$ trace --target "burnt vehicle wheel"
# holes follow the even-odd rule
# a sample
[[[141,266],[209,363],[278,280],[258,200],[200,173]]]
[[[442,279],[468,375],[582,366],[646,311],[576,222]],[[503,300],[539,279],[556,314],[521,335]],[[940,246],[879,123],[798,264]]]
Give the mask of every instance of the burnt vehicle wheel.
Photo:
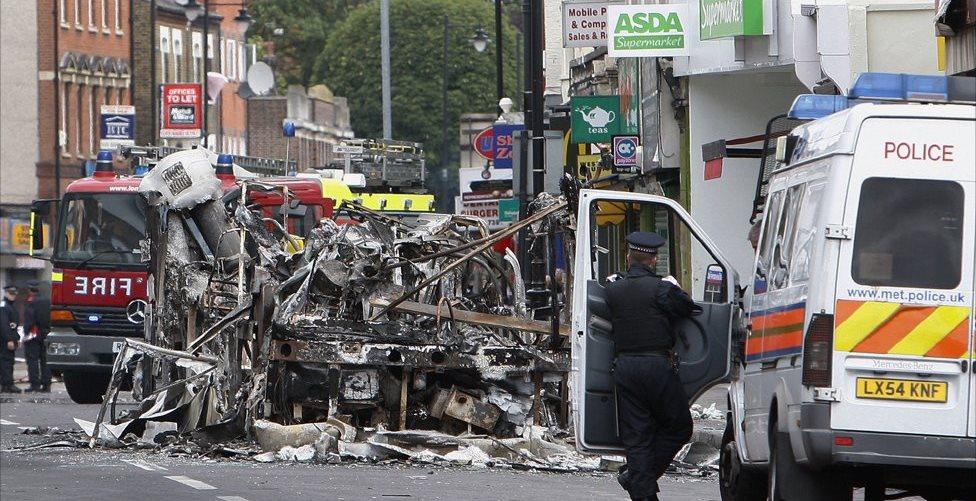
[[[80,404],[97,404],[102,402],[102,397],[107,390],[110,378],[109,374],[77,372],[71,372],[67,371],[63,373],[63,378],[66,389],[73,402]]]
[[[766,499],[766,491],[765,478],[762,471],[757,468],[750,468],[742,464],[734,437],[731,418],[729,419],[723,436],[720,454],[719,474],[721,501],[760,501]]]

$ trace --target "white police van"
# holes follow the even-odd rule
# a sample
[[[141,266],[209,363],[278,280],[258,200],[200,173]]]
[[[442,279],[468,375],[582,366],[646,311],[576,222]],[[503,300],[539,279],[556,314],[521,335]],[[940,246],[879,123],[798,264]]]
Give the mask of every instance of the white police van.
[[[976,492],[976,380],[973,375],[976,253],[976,78],[876,74],[862,74],[847,96],[808,95],[797,97],[789,117],[814,120],[795,129],[777,144],[780,165],[770,178],[745,330],[736,330],[735,274],[710,242],[678,207],[669,206],[670,219],[645,215],[640,207],[668,204],[631,194],[605,195],[602,191],[581,195],[574,279],[574,384],[578,448],[585,450],[618,450],[609,366],[612,348],[599,280],[613,265],[598,262],[621,230],[667,229],[683,221],[690,231],[676,233],[669,243],[701,245],[712,254],[719,285],[702,314],[679,327],[683,379],[692,398],[718,379],[730,378],[728,422],[720,462],[722,499],[851,499],[853,486],[866,486],[865,499],[884,499],[884,487],[907,489],[931,499],[972,498]],[[674,269],[679,253],[666,253],[661,272]]]

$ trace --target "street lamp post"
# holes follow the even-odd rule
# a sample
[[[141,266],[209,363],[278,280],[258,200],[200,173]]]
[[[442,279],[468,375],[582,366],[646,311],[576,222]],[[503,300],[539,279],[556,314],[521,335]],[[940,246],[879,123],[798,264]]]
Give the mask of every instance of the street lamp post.
[[[449,46],[450,32],[451,28],[468,29],[474,29],[474,35],[470,40],[475,50],[480,53],[486,50],[490,40],[482,26],[452,25],[448,16],[444,15],[443,55],[442,98],[442,150],[440,164],[440,179],[438,184],[440,193],[439,199],[446,203],[447,191],[447,168],[449,160],[450,146],[448,107],[449,61]]]

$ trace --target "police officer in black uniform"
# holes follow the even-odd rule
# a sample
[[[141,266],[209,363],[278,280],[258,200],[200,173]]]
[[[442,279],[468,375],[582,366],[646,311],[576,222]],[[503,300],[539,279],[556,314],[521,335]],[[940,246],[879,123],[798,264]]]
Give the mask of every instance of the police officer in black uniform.
[[[674,456],[692,435],[693,427],[688,398],[678,377],[676,360],[673,351],[675,341],[674,320],[691,315],[697,308],[691,298],[677,286],[655,274],[657,250],[667,242],[655,232],[634,232],[627,237],[629,270],[606,287],[607,300],[611,316],[616,353],[613,376],[615,383],[620,437],[626,449],[627,467],[618,480],[634,500],[657,500],[658,480],[665,472]]]
[[[8,285],[3,288],[3,297],[0,301],[0,392],[7,393],[21,393],[20,389],[14,385],[13,373],[15,360],[15,351],[20,339],[17,329],[19,317],[14,305],[18,290],[16,286]]]
[[[32,281],[27,284],[29,293],[26,302],[23,325],[25,333],[29,336],[23,343],[24,350],[30,384],[29,392],[37,392],[50,393],[52,375],[47,365],[46,352],[46,338],[50,330],[50,300],[42,295],[38,281]]]

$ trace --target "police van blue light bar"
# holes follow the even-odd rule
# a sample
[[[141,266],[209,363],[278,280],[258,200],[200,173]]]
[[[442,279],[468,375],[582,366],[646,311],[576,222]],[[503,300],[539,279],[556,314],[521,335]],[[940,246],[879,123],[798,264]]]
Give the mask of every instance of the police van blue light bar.
[[[801,94],[795,99],[788,113],[788,117],[793,119],[808,120],[819,119],[847,108],[848,104],[847,97],[839,95],[809,94]]]
[[[939,75],[919,75],[892,73],[862,73],[850,90],[849,97],[853,99],[872,100],[885,100],[927,102],[944,102],[971,103],[976,101],[976,79],[969,77],[950,77]]]

